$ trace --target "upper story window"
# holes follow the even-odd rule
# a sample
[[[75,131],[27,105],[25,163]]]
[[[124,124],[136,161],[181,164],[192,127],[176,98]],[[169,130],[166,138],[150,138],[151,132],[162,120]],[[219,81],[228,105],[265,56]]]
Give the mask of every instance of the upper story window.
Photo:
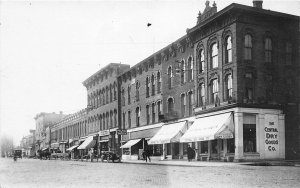
[[[226,53],[225,57],[226,59],[226,63],[228,63],[232,62],[232,43],[231,36],[228,36],[226,40]]]
[[[122,98],[121,102],[122,100],[122,106],[125,106],[125,89],[123,87],[121,92]]]
[[[146,120],[148,126],[150,123],[150,112],[149,105],[147,105],[146,108]]]
[[[200,85],[199,83],[198,92],[198,104],[199,106],[203,106],[205,103],[205,88],[203,83],[201,83]]]
[[[210,55],[211,57],[211,67],[213,68],[217,68],[218,66],[218,50],[217,43],[213,43],[211,47]]]
[[[168,113],[170,113],[174,111],[174,101],[172,97],[170,97],[167,102],[168,102]]]
[[[267,63],[271,63],[272,61],[272,40],[270,38],[266,38],[265,41],[265,62]]]
[[[155,123],[155,103],[152,103],[152,123]]]
[[[161,101],[158,101],[157,104],[157,109],[158,115],[161,115],[162,114],[162,110]]]
[[[131,87],[132,86],[128,85],[128,92],[127,90],[128,96],[128,104],[131,104]]]
[[[188,58],[187,69],[188,75],[187,76],[188,82],[192,81],[193,79],[193,62],[192,57],[190,57]]]
[[[131,126],[131,111],[128,111],[128,128],[132,127]]]
[[[103,87],[102,94],[103,98],[102,96],[103,101],[103,103],[102,101],[103,105],[107,104],[104,102],[106,101],[105,98],[105,89]]]
[[[137,80],[136,85],[136,101],[139,101],[139,92],[140,84]]]
[[[140,109],[138,106],[136,109],[136,127],[139,127],[140,125]]]
[[[218,100],[219,87],[218,83],[218,79],[215,79],[211,81],[211,103],[213,104],[217,102]]]
[[[168,71],[168,86],[170,90],[172,87],[172,79],[173,75],[172,68],[173,67],[169,66]]]
[[[152,92],[152,96],[155,95],[155,78],[154,74],[152,74],[151,79],[151,84]]]
[[[109,102],[109,89],[107,85],[106,87],[106,104],[110,103]]]
[[[150,84],[150,80],[148,76],[146,79],[146,97],[149,97]]]
[[[199,52],[199,73],[202,73],[204,70],[205,59],[204,55],[204,51],[202,48]]]
[[[188,94],[188,115],[191,116],[192,115],[193,107],[193,100],[194,96],[193,98],[193,93],[191,90]]]
[[[158,71],[157,76],[157,93],[161,93],[161,83],[162,83],[160,71],[159,73]]]
[[[286,59],[286,63],[287,65],[291,65],[292,63],[292,44],[289,42],[287,42],[286,45],[286,51],[285,49],[286,54],[286,58],[284,59]]]
[[[181,83],[182,84],[186,81],[185,78],[185,63],[183,59],[180,63],[180,69]]]
[[[110,91],[110,101],[111,103],[113,99],[112,90],[112,85],[110,83],[109,93]]]
[[[115,81],[114,83],[114,87],[113,85],[114,89],[114,100],[118,99],[117,98],[116,95],[117,89],[117,85]]]
[[[252,60],[252,39],[251,35],[247,34],[246,34],[244,38],[244,60]]]
[[[186,102],[186,98],[185,94],[181,94],[181,117],[184,117],[185,116]]]
[[[225,85],[224,83],[225,89],[225,100],[231,100],[232,98],[232,89],[233,91],[232,86],[232,75],[230,74],[226,76],[225,81]]]

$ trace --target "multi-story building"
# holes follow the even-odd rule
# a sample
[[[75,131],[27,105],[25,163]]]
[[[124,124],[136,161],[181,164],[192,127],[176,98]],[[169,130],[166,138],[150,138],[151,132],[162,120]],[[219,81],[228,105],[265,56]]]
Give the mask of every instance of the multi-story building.
[[[37,151],[38,150],[45,149],[49,147],[49,143],[48,143],[45,141],[46,137],[46,128],[53,125],[61,120],[65,115],[61,112],[58,114],[54,113],[47,113],[43,112],[38,114],[34,117],[36,124],[35,138],[36,144],[35,150]]]
[[[25,157],[33,157],[35,154],[35,130],[30,130],[30,134],[22,138],[22,139],[20,143],[20,147],[22,148],[22,155]]]

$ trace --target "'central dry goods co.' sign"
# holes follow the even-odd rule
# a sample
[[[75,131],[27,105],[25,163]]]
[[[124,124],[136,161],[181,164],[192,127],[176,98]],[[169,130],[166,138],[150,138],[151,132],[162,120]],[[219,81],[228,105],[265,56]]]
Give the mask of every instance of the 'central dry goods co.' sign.
[[[265,118],[265,125],[264,129],[265,135],[265,151],[267,156],[270,157],[275,157],[278,155],[279,151],[279,133],[278,120],[278,116],[276,115],[267,115],[266,113]]]

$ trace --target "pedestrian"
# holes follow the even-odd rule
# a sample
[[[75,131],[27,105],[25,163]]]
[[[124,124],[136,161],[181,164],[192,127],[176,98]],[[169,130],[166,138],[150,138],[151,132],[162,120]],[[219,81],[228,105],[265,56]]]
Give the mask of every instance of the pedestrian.
[[[146,160],[146,153],[145,148],[142,153],[142,156],[143,160]]]
[[[92,155],[94,155],[93,148],[91,148],[90,151],[90,158],[92,163],[93,161],[94,156]]]
[[[145,159],[146,163],[148,158],[150,163],[151,161],[150,157],[151,153],[148,147],[145,152]]]
[[[187,152],[188,160],[189,162],[194,158],[195,154],[194,148],[193,150],[190,146],[191,145],[188,145]]]

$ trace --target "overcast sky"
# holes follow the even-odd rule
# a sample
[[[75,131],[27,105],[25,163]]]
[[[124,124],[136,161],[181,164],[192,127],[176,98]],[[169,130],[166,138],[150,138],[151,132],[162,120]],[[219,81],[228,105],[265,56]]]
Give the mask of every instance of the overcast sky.
[[[41,112],[57,112],[62,111],[67,114],[78,111],[86,107],[86,90],[82,83],[88,77],[109,63],[124,63],[134,65],[187,33],[186,29],[195,26],[199,10],[203,12],[205,5],[205,0],[154,0],[84,1],[0,1],[0,133],[13,136],[16,145],[21,138],[29,134],[29,129],[35,129],[34,116]],[[280,1],[264,0],[263,8],[300,16],[300,0]],[[219,11],[234,2],[246,5],[252,6],[252,0],[238,0],[234,1],[226,0],[217,0],[216,3]],[[151,23],[151,27],[147,27],[147,23]]]

